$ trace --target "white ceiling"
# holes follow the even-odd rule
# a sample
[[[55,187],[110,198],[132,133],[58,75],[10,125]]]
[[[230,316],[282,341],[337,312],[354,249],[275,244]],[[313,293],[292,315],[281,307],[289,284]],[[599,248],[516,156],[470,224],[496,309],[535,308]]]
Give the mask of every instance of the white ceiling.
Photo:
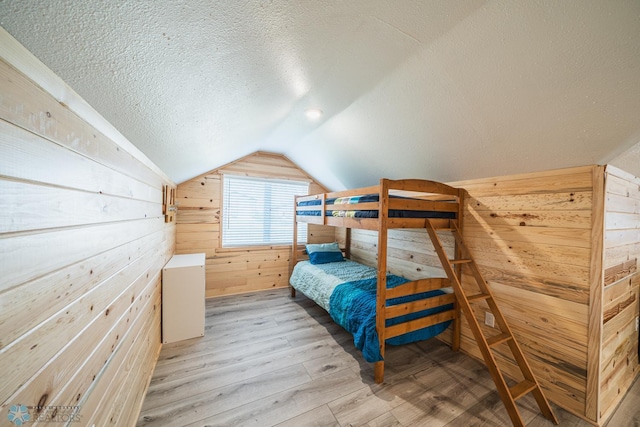
[[[371,185],[381,178],[421,178],[449,181],[614,161],[633,174],[640,175],[640,110],[640,0],[487,0],[349,0],[231,1],[191,0],[136,1],[60,0],[18,1],[0,0],[0,25],[56,73],[177,183],[259,150],[283,153],[332,190]],[[319,107],[326,113],[318,122],[308,122],[303,113],[308,107]]]

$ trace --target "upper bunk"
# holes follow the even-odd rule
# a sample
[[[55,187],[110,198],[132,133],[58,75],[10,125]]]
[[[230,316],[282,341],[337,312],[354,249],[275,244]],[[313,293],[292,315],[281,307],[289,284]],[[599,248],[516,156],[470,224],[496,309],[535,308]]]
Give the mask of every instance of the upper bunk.
[[[439,182],[415,179],[393,180],[382,178],[378,185],[350,190],[295,197],[295,222],[350,228],[372,230],[402,228],[425,228],[427,219],[431,219],[435,226],[445,227],[449,220],[455,220],[460,216],[465,191]]]

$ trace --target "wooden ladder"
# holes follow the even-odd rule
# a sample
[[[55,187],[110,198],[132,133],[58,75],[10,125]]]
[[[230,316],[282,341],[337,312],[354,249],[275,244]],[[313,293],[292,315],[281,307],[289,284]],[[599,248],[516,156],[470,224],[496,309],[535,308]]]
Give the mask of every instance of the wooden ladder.
[[[491,291],[481,274],[467,247],[464,243],[460,232],[454,220],[450,220],[447,228],[435,228],[429,218],[426,222],[426,228],[453,288],[457,300],[466,318],[503,402],[514,426],[525,426],[515,401],[532,392],[543,416],[558,425],[558,420],[553,412],[503,315],[499,309]],[[503,343],[507,343],[524,379],[512,387],[508,386],[491,349]],[[469,303],[482,301],[486,302],[500,330],[498,335],[486,337]],[[466,265],[470,269],[481,293],[467,296],[464,291],[461,282],[462,265]],[[456,241],[455,260],[449,258],[436,231],[448,231],[452,233]]]

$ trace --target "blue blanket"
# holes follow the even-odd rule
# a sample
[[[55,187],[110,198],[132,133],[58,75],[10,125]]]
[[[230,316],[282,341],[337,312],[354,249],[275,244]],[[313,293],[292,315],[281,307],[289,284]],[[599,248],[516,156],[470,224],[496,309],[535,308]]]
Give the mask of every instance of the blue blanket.
[[[329,303],[330,307],[329,313],[334,320],[354,336],[354,344],[362,353],[367,362],[383,361],[379,348],[379,340],[375,326],[376,320],[376,297],[377,279],[373,278],[344,283],[336,286],[331,295]],[[430,338],[443,332],[452,321],[447,321],[442,323],[434,325],[386,340],[387,344],[399,345]],[[453,305],[448,305],[437,307],[387,320],[386,325],[389,326],[451,309]],[[429,292],[392,299],[386,303],[392,305],[443,294],[439,289]],[[393,275],[387,275],[387,288],[392,288],[409,281],[401,277]]]

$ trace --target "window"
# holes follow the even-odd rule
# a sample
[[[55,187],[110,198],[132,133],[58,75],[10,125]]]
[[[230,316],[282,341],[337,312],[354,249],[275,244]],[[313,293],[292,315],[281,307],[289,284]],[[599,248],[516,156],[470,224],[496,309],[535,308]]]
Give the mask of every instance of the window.
[[[222,247],[231,247],[257,245],[291,244],[293,240],[294,212],[294,195],[308,195],[308,183],[304,182],[224,175],[223,182]],[[307,230],[306,224],[298,224],[298,241],[302,243],[306,242]]]

